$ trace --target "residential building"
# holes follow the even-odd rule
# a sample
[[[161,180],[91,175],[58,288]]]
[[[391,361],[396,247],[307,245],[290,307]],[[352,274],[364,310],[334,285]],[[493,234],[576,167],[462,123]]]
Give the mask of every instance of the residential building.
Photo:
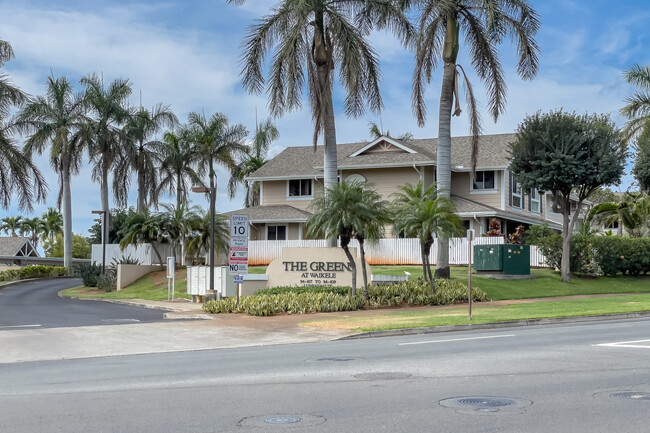
[[[487,232],[490,220],[495,217],[500,221],[503,235],[513,233],[518,225],[540,224],[546,221],[552,229],[561,230],[563,215],[552,212],[551,194],[534,190],[523,191],[508,169],[509,161],[508,144],[515,139],[515,134],[496,134],[481,137],[475,178],[471,172],[470,137],[452,137],[452,162],[451,197],[466,228],[475,230],[477,236]],[[310,216],[309,207],[315,196],[323,193],[323,147],[288,147],[250,176],[247,180],[260,182],[260,205],[228,213],[248,214],[251,225],[251,240],[289,240],[306,238],[305,224]],[[436,180],[436,139],[413,139],[403,140],[382,136],[370,142],[339,144],[337,149],[339,180],[356,179],[373,185],[383,198],[389,200],[402,184],[423,181],[426,187]],[[399,236],[387,227],[387,237]]]

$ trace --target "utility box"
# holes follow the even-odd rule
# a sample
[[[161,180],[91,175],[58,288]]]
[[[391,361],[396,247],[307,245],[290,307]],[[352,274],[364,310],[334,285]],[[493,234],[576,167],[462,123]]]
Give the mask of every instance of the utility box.
[[[525,245],[505,244],[500,246],[503,247],[503,273],[511,275],[530,275],[530,245]]]
[[[503,265],[503,245],[474,245],[474,270],[478,272],[483,271],[503,271]]]

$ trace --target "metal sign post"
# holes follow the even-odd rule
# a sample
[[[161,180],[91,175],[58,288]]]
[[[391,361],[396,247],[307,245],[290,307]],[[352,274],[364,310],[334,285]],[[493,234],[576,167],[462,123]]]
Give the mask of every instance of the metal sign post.
[[[234,281],[237,285],[237,303],[238,305],[241,291],[241,285],[243,281],[243,275],[248,273],[248,249],[249,227],[249,219],[248,215],[239,214],[235,215],[231,215],[229,261],[229,270],[230,274],[236,276]]]
[[[170,290],[171,292],[171,301],[174,301],[175,277],[175,257],[167,257],[167,266],[166,275],[168,283],[168,302],[170,299]]]
[[[469,321],[473,320],[472,319],[472,260],[472,242],[474,235],[474,230],[467,230],[468,248],[468,294],[469,316]]]

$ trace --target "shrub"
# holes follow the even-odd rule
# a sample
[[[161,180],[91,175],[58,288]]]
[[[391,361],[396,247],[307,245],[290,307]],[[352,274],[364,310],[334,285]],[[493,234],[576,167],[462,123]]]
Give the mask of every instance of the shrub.
[[[101,265],[90,263],[84,263],[76,266],[74,270],[74,275],[81,278],[84,286],[89,287],[93,287],[97,286],[97,280],[101,273]]]
[[[351,288],[340,286],[336,287],[326,286],[310,286],[306,287],[296,286],[285,286],[281,287],[277,287],[259,290],[260,291],[255,292],[254,296],[265,295],[269,295],[289,293],[294,293],[298,294],[303,293],[319,293],[323,292],[334,293],[344,296],[351,293]]]
[[[115,268],[106,268],[104,274],[97,277],[96,282],[97,287],[102,290],[106,292],[111,292],[116,288],[117,278],[117,273]]]
[[[298,293],[289,292],[280,294],[266,294],[241,297],[238,306],[235,298],[225,298],[217,301],[213,300],[206,302],[203,307],[204,311],[211,313],[230,313],[235,312],[258,316],[270,316],[278,314],[300,314],[318,312],[347,311],[357,310],[363,307],[365,301],[362,296],[341,295],[330,292],[310,292]]]
[[[529,244],[537,246],[544,256],[547,264],[553,268],[560,268],[562,255],[562,235],[555,232],[546,225],[530,227],[526,241]],[[571,238],[570,245],[570,264],[571,272],[578,274],[584,274],[595,275],[601,273],[594,258],[592,242],[595,236],[589,235],[574,234]]]
[[[126,264],[139,265],[141,264],[140,260],[129,255],[130,256],[121,256],[119,259],[115,258],[111,261],[111,266],[115,267],[116,268],[118,264]]]
[[[448,305],[465,302],[467,299],[467,286],[460,282],[443,279],[435,280],[436,292],[433,293],[428,282],[426,282],[421,278],[416,279],[391,285],[375,285],[369,286],[369,305],[374,307],[385,306],[416,305]],[[473,288],[472,293],[472,299],[475,301],[483,301],[487,300],[487,295],[479,288]]]
[[[614,276],[618,273],[633,275],[646,274],[650,273],[650,238],[635,238],[612,236],[606,236],[593,239],[595,261],[596,261],[605,275]]]
[[[31,265],[18,269],[9,269],[0,273],[0,281],[11,281],[35,278],[43,278],[63,276],[67,275],[67,268],[55,266],[35,265]]]

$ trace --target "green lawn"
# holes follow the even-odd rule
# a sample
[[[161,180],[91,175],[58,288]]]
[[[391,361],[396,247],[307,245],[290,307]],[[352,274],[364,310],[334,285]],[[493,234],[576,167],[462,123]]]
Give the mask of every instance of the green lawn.
[[[479,287],[485,291],[491,300],[518,299],[589,294],[626,293],[650,293],[650,277],[628,277],[572,278],[570,283],[563,283],[559,273],[549,269],[532,269],[531,273],[537,278],[521,280],[500,280],[478,277],[473,274],[472,279],[472,287]],[[404,275],[404,271],[411,272],[410,278],[419,277],[423,275],[421,266],[372,266],[372,274],[387,275]],[[451,278],[467,284],[468,278],[468,272],[467,267],[451,267]]]
[[[621,313],[641,312],[650,310],[650,294],[639,294],[608,297],[574,299],[558,301],[543,301],[527,303],[518,303],[501,306],[473,304],[472,321],[468,319],[468,309],[467,305],[460,307],[422,309],[407,311],[395,311],[371,315],[343,317],[318,321],[306,321],[305,325],[357,331],[365,331],[455,325],[503,322],[532,319],[579,316],[599,315]]]
[[[80,287],[63,290],[62,295],[69,296],[103,299],[133,299],[156,300],[167,300],[168,293],[167,282],[165,276],[165,271],[161,271],[148,274],[142,277],[135,282],[122,290],[105,293],[94,288]],[[185,269],[180,269],[176,271],[175,290],[175,298],[183,298],[190,299],[192,296],[187,294],[187,283],[185,279]]]

